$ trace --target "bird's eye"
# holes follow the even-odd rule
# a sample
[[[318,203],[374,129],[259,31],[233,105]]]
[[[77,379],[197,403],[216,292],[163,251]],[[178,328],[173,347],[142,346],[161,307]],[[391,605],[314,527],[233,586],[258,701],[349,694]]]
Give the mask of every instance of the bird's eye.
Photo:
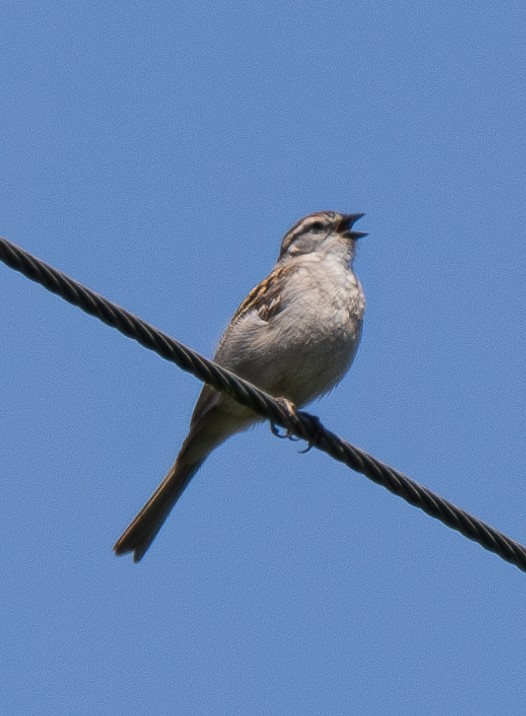
[[[325,227],[322,221],[317,221],[313,223],[312,223],[310,227],[310,230],[315,232],[319,232],[323,231]]]

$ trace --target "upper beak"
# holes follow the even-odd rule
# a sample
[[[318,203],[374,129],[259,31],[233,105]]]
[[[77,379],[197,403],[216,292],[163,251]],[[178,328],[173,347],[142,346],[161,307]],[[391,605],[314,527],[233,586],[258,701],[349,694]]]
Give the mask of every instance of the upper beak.
[[[360,232],[352,230],[354,223],[364,216],[364,213],[356,213],[354,214],[349,214],[343,215],[337,226],[337,230],[339,234],[346,238],[357,240],[368,235],[366,232]]]

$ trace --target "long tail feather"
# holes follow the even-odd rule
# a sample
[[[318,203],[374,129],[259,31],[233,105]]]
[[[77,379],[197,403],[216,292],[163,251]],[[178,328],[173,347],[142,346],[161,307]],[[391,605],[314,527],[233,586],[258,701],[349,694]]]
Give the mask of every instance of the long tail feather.
[[[217,393],[205,386],[197,403],[192,420],[191,429],[182,446],[176,461],[164,479],[147,502],[114,545],[114,550],[117,556],[132,551],[134,562],[140,561],[152,543],[172,509],[190,481],[212,450],[234,433],[246,428],[254,419],[249,416],[232,415],[215,409],[214,404],[217,399]]]
[[[114,545],[114,551],[118,556],[128,552],[133,552],[134,563],[140,561],[152,543],[175,504],[192,478],[199,468],[204,460],[199,461],[192,464],[183,464],[178,459],[163,481],[154,492],[147,502]]]

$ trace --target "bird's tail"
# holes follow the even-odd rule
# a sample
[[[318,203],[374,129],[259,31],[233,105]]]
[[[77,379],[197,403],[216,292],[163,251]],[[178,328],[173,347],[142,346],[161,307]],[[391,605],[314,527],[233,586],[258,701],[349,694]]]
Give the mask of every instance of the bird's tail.
[[[196,405],[190,431],[183,444],[175,463],[166,476],[147,502],[114,545],[114,550],[117,556],[132,551],[134,562],[140,561],[152,543],[172,509],[192,478],[210,453],[230,435],[246,428],[255,419],[250,415],[233,415],[213,408],[217,394],[206,386]]]
[[[129,552],[133,552],[134,563],[140,561],[152,543],[175,504],[194,475],[204,461],[204,459],[188,464],[180,456],[162,482],[157,488],[144,506],[116,542],[114,546],[115,553],[119,555]]]

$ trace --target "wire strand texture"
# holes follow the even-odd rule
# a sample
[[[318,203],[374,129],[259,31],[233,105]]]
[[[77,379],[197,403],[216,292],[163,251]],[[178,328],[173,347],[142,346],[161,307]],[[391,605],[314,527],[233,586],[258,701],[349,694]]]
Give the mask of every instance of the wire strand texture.
[[[0,236],[0,260],[10,267],[76,306],[188,372],[268,419],[272,425],[279,425],[287,430],[287,434],[300,438],[400,497],[436,519],[526,572],[526,548],[487,524],[326,429],[316,417],[302,411],[292,414],[283,403],[165,334],[144,321],[77,282]]]

